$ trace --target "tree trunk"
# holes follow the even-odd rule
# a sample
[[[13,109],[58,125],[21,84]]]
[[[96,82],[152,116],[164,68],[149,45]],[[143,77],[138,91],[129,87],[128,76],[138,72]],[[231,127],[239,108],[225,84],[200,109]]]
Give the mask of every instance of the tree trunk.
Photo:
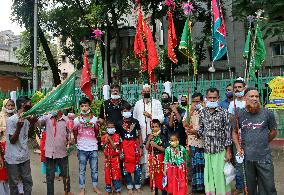
[[[116,46],[116,62],[119,68],[119,72],[118,79],[119,77],[119,82],[122,82],[122,61],[121,46],[120,42],[119,29],[117,21],[117,16],[115,12],[115,8],[113,6],[111,9],[112,19],[112,23],[114,30],[116,39],[115,37],[116,42],[115,40]]]
[[[55,86],[59,85],[61,82],[60,80],[58,67],[54,59],[48,44],[48,42],[40,26],[38,26],[38,34],[40,41],[45,53],[47,60],[52,72]]]

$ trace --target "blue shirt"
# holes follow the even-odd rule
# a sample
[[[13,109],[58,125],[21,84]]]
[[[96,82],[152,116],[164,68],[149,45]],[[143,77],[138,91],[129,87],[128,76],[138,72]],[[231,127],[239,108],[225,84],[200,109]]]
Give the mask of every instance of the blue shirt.
[[[229,103],[228,99],[223,100],[225,101],[219,102],[219,106],[223,108],[228,109],[229,107],[230,101]]]

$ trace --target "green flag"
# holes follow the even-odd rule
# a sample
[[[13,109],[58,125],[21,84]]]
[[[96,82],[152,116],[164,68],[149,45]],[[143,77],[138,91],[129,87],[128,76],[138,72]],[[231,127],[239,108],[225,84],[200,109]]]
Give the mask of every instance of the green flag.
[[[243,52],[243,57],[246,59],[248,59],[249,55],[250,47],[250,41],[251,33],[250,29],[249,29],[246,39],[245,46]]]
[[[179,45],[179,49],[181,53],[188,57],[188,58],[191,62],[193,66],[194,70],[194,73],[196,76],[197,72],[197,63],[195,53],[195,51],[193,47],[191,31],[191,22],[188,17],[187,19],[184,26],[182,35],[181,40]]]
[[[93,63],[91,69],[92,74],[97,80],[97,87],[100,89],[102,85],[104,80],[103,73],[103,64],[102,57],[100,49],[99,44],[97,44],[94,55]]]
[[[73,74],[60,85],[48,94],[43,99],[33,106],[30,110],[26,112],[23,116],[24,117],[31,115],[39,115],[53,111],[56,111],[62,109],[69,108],[73,106],[75,106],[75,88],[76,72],[73,73]]]
[[[250,65],[250,70],[249,70],[251,78],[254,78],[255,80],[255,73],[262,65],[265,59],[266,55],[266,51],[264,42],[262,37],[262,33],[259,27],[259,25],[257,25],[255,31],[255,44],[252,49],[252,55]]]

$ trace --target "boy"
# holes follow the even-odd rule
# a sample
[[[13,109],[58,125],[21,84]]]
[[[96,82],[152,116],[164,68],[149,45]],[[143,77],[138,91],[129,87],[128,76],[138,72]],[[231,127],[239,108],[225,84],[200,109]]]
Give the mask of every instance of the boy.
[[[123,122],[122,126],[118,126],[118,129],[120,133],[122,139],[121,148],[121,156],[123,164],[123,171],[126,177],[126,183],[128,191],[128,194],[133,194],[133,185],[140,194],[141,192],[141,175],[140,158],[142,154],[142,139],[140,131],[140,127],[139,123],[136,119],[132,118],[131,108],[131,104],[126,104],[123,109]],[[132,175],[134,172],[134,185],[132,179]]]
[[[162,194],[165,195],[167,194],[166,190],[164,189],[162,185],[163,177],[163,173],[164,163],[163,165],[164,157],[164,151],[166,147],[166,138],[161,132],[161,124],[159,120],[157,119],[153,119],[152,122],[152,133],[147,136],[145,141],[146,149],[148,150],[149,162],[150,182],[151,189],[155,190],[154,194],[158,194],[158,190],[162,190]]]
[[[74,121],[74,137],[77,143],[78,152],[77,154],[79,162],[79,175],[80,195],[85,195],[85,177],[87,161],[89,161],[90,166],[91,170],[91,176],[93,187],[93,191],[101,195],[101,191],[97,188],[98,180],[98,143],[96,134],[98,131],[97,124],[96,126],[97,118],[91,112],[90,106],[92,102],[87,98],[83,97],[79,103],[80,107],[80,114]]]
[[[119,145],[120,137],[118,133],[116,133],[116,131],[114,123],[108,120],[107,124],[106,133],[102,138],[102,142],[105,158],[104,166],[105,170],[105,176],[106,190],[107,194],[111,194],[112,192],[112,185],[114,188],[116,193],[120,195],[121,189],[121,175],[119,153]]]

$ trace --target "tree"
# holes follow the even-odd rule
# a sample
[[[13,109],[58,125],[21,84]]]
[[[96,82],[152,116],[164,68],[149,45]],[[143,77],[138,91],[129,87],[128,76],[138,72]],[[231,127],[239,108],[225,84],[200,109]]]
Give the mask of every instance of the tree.
[[[263,0],[259,1],[241,0],[235,0],[233,4],[233,13],[237,20],[244,21],[246,21],[246,17],[249,15],[255,15],[255,12],[259,9],[263,9],[264,11],[264,20],[262,20],[263,26],[265,30],[265,37],[271,36],[282,35],[284,34],[284,1],[282,0]]]
[[[34,0],[17,0],[19,1],[14,1],[12,7],[12,19],[17,22],[22,26],[24,26],[29,33],[30,45],[33,45],[33,25],[34,12],[32,11],[34,7]],[[41,20],[43,16],[39,13],[38,32],[38,36],[46,56],[46,59],[51,69],[53,74],[54,84],[56,85],[60,84],[60,77],[59,77],[57,64],[54,58],[50,49],[49,44],[45,36],[45,31],[42,29],[41,24]],[[45,5],[46,6],[48,1],[41,1],[38,5],[39,10],[43,10]],[[33,48],[31,48],[30,56],[29,60],[31,60],[29,64],[33,64]],[[38,12],[41,13],[41,11]]]

